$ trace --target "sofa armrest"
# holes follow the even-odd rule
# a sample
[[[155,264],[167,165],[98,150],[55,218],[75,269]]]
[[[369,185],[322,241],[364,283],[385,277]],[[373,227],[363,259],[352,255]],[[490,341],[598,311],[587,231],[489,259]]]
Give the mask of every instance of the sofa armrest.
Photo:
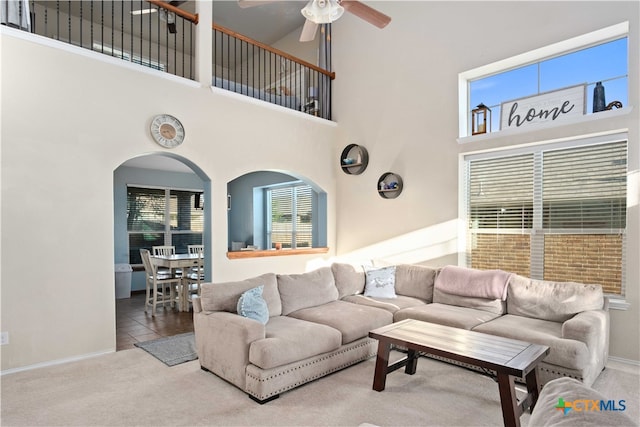
[[[192,304],[194,312],[194,314],[197,313],[202,312],[202,302],[200,298],[201,297],[195,296],[192,299]]]
[[[266,335],[265,326],[259,322],[233,313],[219,311],[213,312],[201,311],[194,313],[194,327],[196,346],[199,360],[201,366],[241,388],[245,389],[245,370],[249,362],[249,352],[251,344],[257,340],[264,339]]]
[[[591,354],[602,358],[602,362],[606,361],[608,355],[610,319],[609,318],[609,312],[604,310],[590,310],[577,314],[570,319],[564,322],[562,326],[562,338],[576,340],[580,341],[585,343],[589,349]]]

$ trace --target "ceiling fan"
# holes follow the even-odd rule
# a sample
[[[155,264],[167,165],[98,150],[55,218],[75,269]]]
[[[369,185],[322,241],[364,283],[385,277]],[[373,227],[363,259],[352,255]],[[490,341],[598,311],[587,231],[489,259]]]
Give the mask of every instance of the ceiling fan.
[[[355,15],[373,25],[382,29],[391,21],[390,17],[366,5],[360,1],[354,0],[310,0],[308,4],[300,11],[306,20],[301,33],[300,40],[302,42],[312,41],[315,37],[319,23],[330,23],[340,18],[345,10]],[[242,8],[253,7],[272,2],[277,0],[238,0],[238,5]]]
[[[159,12],[161,20],[167,23],[167,28],[170,34],[175,34],[177,31],[175,21],[175,13],[166,10],[159,7],[157,8],[150,8],[134,10],[130,12],[133,15],[139,15]],[[187,0],[173,0],[169,1],[163,1],[167,4],[178,8],[181,4],[186,3]]]

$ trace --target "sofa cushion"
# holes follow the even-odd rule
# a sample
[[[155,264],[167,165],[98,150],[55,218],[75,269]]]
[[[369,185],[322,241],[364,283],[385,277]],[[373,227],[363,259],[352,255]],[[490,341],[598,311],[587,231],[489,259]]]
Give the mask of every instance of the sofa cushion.
[[[354,295],[363,293],[365,282],[365,275],[361,268],[357,270],[353,265],[342,263],[332,263],[331,268],[333,273],[336,286],[339,294],[338,299],[341,299],[348,295]]]
[[[393,266],[378,268],[364,266],[365,274],[365,285],[364,296],[383,298],[396,298],[395,287],[395,266]]]
[[[436,303],[432,303],[421,306],[407,308],[397,311],[394,315],[394,323],[406,319],[412,319],[465,329],[469,330],[480,324],[496,318],[499,315],[486,311],[469,308]]]
[[[570,282],[557,282],[536,280],[517,275],[513,275],[509,283],[507,299],[507,313],[517,315],[553,321],[562,322],[567,320],[576,314],[587,310],[602,309],[604,305],[604,297],[601,285],[593,285]]]
[[[338,300],[318,306],[299,310],[289,314],[289,316],[300,319],[329,326],[338,330],[342,333],[342,344],[346,344],[367,336],[370,331],[379,327],[390,324],[393,320],[393,316],[390,312],[376,308]]]
[[[269,309],[269,316],[277,316],[281,314],[282,306],[277,284],[276,275],[272,273],[268,273],[263,275],[241,281],[220,283],[204,283],[201,287],[201,297],[202,309],[205,311],[223,311],[236,313],[238,300],[243,293],[248,290],[262,285],[264,287],[262,296],[266,302]]]
[[[506,300],[506,293],[510,277],[514,274],[499,270],[481,270],[450,265],[442,268],[437,277],[434,284],[435,288],[449,294],[488,299],[497,299]]]
[[[395,290],[397,295],[402,295],[410,297],[418,298],[427,302],[432,302],[434,283],[437,270],[429,267],[417,265],[400,264],[396,266],[395,279]]]
[[[266,324],[269,318],[268,306],[262,296],[264,286],[262,284],[261,286],[245,291],[238,300],[237,307],[237,311],[239,315],[258,321],[263,324]]]
[[[426,305],[425,301],[421,299],[412,297],[399,295],[395,298],[392,299],[368,297],[363,295],[351,295],[343,298],[342,300],[352,303],[365,305],[383,309],[393,313],[401,309],[416,306]]]
[[[251,343],[249,354],[249,362],[263,369],[268,369],[304,359],[338,349],[341,344],[342,336],[339,331],[328,326],[284,316],[271,317],[266,326],[266,337]]]
[[[537,344],[549,346],[550,351],[544,362],[565,367],[570,369],[581,370],[589,365],[590,355],[586,344],[580,341],[562,338],[562,324],[557,322],[512,315],[507,314],[496,319],[477,326],[472,329],[476,331]]]
[[[287,315],[291,312],[305,308],[316,306],[337,300],[338,296],[338,291],[335,285],[333,274],[330,267],[323,267],[313,271],[301,274],[281,275],[277,275],[277,283],[282,303],[282,315]]]
[[[629,426],[638,425],[637,420],[635,421],[624,412],[617,410],[588,410],[590,403],[594,401],[598,402],[603,401],[608,402],[612,396],[602,394],[573,378],[557,378],[545,384],[539,396],[535,407],[527,424],[532,427],[549,426],[574,426],[589,427],[612,426]],[[560,397],[565,403],[565,409],[557,409]],[[567,408],[567,403],[572,404],[574,401],[578,406],[574,409]],[[618,409],[622,408],[618,401],[614,401]]]
[[[506,303],[500,299],[489,299],[456,295],[443,292],[439,288],[434,288],[433,295],[433,302],[470,308],[487,311],[491,313],[499,314],[500,315],[505,313],[505,309]]]

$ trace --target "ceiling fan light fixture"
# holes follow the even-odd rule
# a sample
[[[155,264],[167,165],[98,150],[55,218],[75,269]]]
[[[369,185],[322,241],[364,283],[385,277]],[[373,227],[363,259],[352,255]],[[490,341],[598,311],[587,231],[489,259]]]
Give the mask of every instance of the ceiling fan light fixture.
[[[344,12],[344,8],[339,4],[337,0],[310,0],[308,4],[301,10],[302,15],[307,19],[317,24],[331,23],[340,18]]]

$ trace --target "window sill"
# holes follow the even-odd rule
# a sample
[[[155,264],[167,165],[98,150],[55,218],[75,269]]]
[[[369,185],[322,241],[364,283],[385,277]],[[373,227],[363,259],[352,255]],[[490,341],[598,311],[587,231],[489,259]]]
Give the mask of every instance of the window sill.
[[[266,250],[228,251],[227,253],[227,259],[233,259],[258,258],[262,257],[285,256],[302,255],[328,253],[329,248],[327,247],[320,247],[316,248],[288,249],[274,250],[276,249]]]
[[[500,137],[505,137],[524,134],[535,131],[567,125],[583,123],[604,119],[627,115],[633,110],[633,105],[619,109],[615,109],[596,113],[587,114],[573,118],[563,120],[559,122],[550,122],[537,124],[521,129],[514,128],[496,131],[488,133],[477,135],[460,137],[455,140],[460,144],[464,144],[489,140]]]
[[[630,307],[630,303],[628,303],[625,299],[609,297],[609,309],[612,310],[620,310],[625,311],[629,309]]]

